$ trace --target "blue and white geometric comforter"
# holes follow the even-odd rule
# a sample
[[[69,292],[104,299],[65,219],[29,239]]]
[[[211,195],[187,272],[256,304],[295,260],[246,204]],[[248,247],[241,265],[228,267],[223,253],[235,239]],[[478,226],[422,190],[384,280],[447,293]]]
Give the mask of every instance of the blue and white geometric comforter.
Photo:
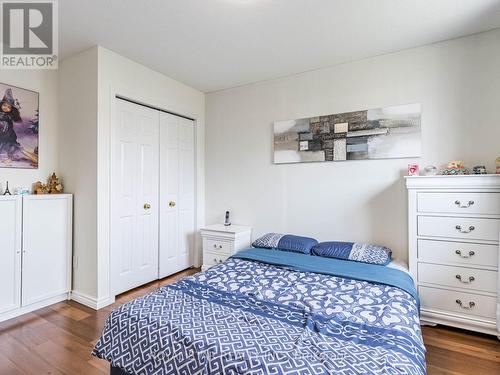
[[[231,258],[223,263],[123,305],[112,312],[92,353],[133,374],[367,374],[425,374],[425,350],[421,336],[417,303],[410,294],[396,287],[315,273],[297,271],[259,262]]]

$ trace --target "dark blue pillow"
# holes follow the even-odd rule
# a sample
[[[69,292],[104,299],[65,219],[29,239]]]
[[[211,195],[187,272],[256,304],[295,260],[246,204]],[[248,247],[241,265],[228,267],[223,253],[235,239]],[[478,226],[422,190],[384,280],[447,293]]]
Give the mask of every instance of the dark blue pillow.
[[[329,242],[322,242],[313,247],[312,254],[318,256],[336,258],[344,259],[348,259],[353,246],[353,242],[341,242],[331,241]]]
[[[392,254],[391,250],[383,246],[359,243],[345,242],[335,242],[322,242],[312,248],[312,254],[319,256],[343,259],[381,265],[387,265],[391,260]]]
[[[310,254],[311,250],[314,246],[318,244],[318,241],[312,238],[292,235],[286,235],[275,233],[268,233],[255,240],[252,244],[253,247],[274,249],[301,253]]]

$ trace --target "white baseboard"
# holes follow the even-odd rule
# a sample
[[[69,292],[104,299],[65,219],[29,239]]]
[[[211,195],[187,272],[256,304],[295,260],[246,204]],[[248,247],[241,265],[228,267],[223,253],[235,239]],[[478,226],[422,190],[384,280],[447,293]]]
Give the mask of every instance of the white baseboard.
[[[115,301],[115,297],[107,297],[99,299],[77,291],[71,291],[71,300],[77,302],[93,309],[98,310],[106,306],[113,304]]]
[[[51,305],[69,299],[69,294],[70,293],[66,292],[46,299],[35,303],[5,312],[0,315],[0,322],[37,310]]]

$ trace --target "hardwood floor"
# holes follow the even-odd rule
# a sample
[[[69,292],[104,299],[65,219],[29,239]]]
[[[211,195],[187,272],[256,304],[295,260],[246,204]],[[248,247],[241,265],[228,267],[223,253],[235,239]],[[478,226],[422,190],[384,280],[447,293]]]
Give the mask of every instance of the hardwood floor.
[[[163,285],[173,282],[182,277],[192,274],[199,270],[188,270],[159,281],[156,281],[118,296],[116,303],[101,310],[96,311],[72,301],[62,302],[8,321],[0,323],[0,375],[30,374],[107,375],[109,371],[108,363],[90,356],[90,352],[100,333],[106,319],[111,310],[119,305],[150,292]],[[491,336],[474,334],[464,331],[441,327],[423,327],[424,340],[427,348],[428,374],[500,374],[500,341]]]

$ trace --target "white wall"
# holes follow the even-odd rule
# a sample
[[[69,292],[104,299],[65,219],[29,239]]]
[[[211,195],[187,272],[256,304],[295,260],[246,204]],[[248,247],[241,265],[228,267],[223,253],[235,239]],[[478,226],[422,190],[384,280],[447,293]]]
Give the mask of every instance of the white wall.
[[[201,92],[132,61],[102,47],[98,47],[98,170],[98,207],[97,224],[99,229],[98,234],[98,286],[97,297],[101,301],[114,297],[110,282],[110,262],[114,262],[110,254],[109,197],[113,193],[110,189],[110,135],[115,94],[162,109],[188,116],[196,120],[197,142],[197,224],[198,228],[203,225],[205,216],[204,207],[204,166],[203,161],[204,151],[205,95]],[[197,244],[197,258],[201,257],[199,240]]]
[[[97,225],[96,221],[97,211],[97,95],[97,48],[91,48],[63,61],[59,64],[60,116],[60,123],[59,140],[60,148],[59,157],[61,174],[64,178],[66,190],[74,194],[74,209],[73,254],[77,259],[77,268],[73,273],[73,290],[86,296],[95,296],[97,292]]]
[[[78,258],[78,266],[74,271],[74,298],[95,307],[102,307],[114,301],[110,273],[113,260],[110,250],[110,218],[109,211],[110,197],[113,193],[110,189],[110,137],[115,94],[163,109],[196,118],[198,148],[197,153],[198,170],[197,183],[198,226],[204,223],[204,177],[203,173],[204,137],[204,121],[205,111],[204,94],[104,48],[96,46],[90,49],[63,61],[60,66],[61,76],[61,123],[66,128],[60,137],[61,151],[61,160],[68,183],[69,188],[75,192],[75,247],[74,251]]]
[[[20,87],[35,91],[39,93],[39,115],[40,125],[39,132],[39,169],[26,169],[0,168],[0,180],[1,194],[5,188],[5,183],[8,179],[10,191],[13,192],[14,188],[22,186],[31,187],[33,183],[39,180],[45,183],[51,172],[58,172],[58,144],[57,140],[58,124],[58,72],[45,70],[0,70],[0,82],[6,84]],[[3,97],[4,92],[0,92],[0,96]]]
[[[255,237],[269,231],[293,233],[313,236],[321,240],[365,241],[388,245],[400,257],[407,259],[407,201],[403,178],[408,163],[417,162],[422,166],[433,164],[441,167],[450,160],[461,159],[469,166],[483,164],[492,170],[496,156],[500,156],[500,29],[490,32],[341,65],[284,78],[208,94],[206,100],[206,223],[221,221],[225,210],[231,209],[234,223],[253,225]],[[272,121],[367,109],[414,102],[422,103],[422,130],[423,158],[313,163],[281,165],[272,165]]]

